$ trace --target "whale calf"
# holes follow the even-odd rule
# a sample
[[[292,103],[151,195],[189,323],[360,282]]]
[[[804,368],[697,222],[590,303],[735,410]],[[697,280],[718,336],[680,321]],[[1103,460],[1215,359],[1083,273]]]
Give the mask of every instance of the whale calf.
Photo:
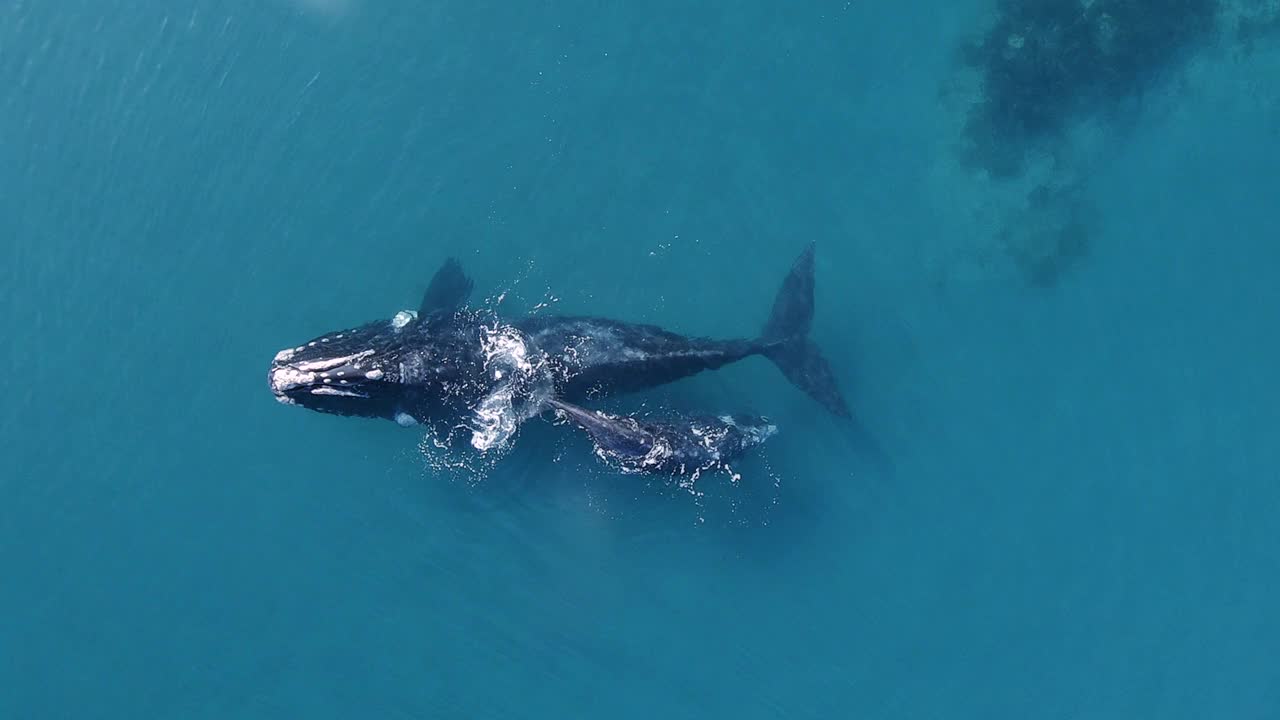
[[[690,475],[709,470],[727,468],[727,463],[738,458],[748,449],[762,443],[777,432],[777,427],[763,417],[738,415],[675,417],[645,420],[591,410],[556,399],[547,402],[584,430],[593,439],[597,456],[625,472],[676,475]]]

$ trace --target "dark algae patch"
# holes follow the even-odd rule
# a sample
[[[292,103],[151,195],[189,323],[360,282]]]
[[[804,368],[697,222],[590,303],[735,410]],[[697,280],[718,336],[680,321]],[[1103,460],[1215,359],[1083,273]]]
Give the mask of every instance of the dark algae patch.
[[[1041,185],[1029,193],[1027,210],[1021,215],[1016,215],[1000,230],[1000,243],[1030,286],[1050,287],[1058,283],[1061,277],[1089,254],[1092,232],[1096,224],[1091,208],[1083,201],[1079,187],[1057,188]]]
[[[984,93],[969,115],[966,130],[971,162],[1002,178],[1019,174],[1027,151],[1047,145],[1060,137],[1071,120],[1093,114],[1142,91],[1178,61],[1186,51],[1213,34],[1219,4],[1214,0],[999,0],[995,22],[981,40],[962,49],[963,61],[981,74]]]
[[[1234,30],[1237,42],[1245,53],[1252,53],[1258,43],[1280,36],[1280,4],[1257,13],[1242,15],[1236,19]]]

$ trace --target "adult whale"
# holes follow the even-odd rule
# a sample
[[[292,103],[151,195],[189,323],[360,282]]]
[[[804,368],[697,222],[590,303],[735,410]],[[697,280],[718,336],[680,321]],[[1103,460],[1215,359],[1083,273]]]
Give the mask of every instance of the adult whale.
[[[652,325],[588,316],[530,316],[508,321],[490,311],[465,307],[473,284],[455,260],[449,259],[432,278],[419,309],[352,328],[331,332],[277,353],[269,369],[268,384],[278,401],[332,414],[390,419],[405,425],[423,423],[451,429],[463,421],[473,432],[472,444],[483,449],[507,439],[521,421],[546,411],[551,398],[576,403],[613,394],[648,389],[759,354],[772,360],[792,383],[837,417],[851,417],[829,365],[809,336],[814,312],[814,246],[811,242],[799,255],[777,291],[769,318],[758,338],[726,340],[686,336]]]

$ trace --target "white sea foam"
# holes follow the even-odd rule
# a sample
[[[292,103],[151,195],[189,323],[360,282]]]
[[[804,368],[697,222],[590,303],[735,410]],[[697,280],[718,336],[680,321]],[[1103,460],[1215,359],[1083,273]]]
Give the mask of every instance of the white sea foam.
[[[473,410],[471,446],[477,450],[485,452],[506,446],[522,422],[540,413],[553,392],[548,364],[543,354],[519,331],[511,326],[496,325],[486,330],[481,340],[486,374],[495,381],[495,387],[479,401]]]

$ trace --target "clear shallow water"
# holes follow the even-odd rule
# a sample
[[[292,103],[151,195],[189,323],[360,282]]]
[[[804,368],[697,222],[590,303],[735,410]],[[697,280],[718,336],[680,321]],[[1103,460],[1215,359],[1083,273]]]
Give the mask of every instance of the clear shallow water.
[[[0,497],[0,717],[557,717],[593,714],[620,717],[1272,717],[1280,713],[1277,443],[1274,205],[1280,105],[1264,81],[1275,55],[1207,51],[1121,131],[1096,139],[1085,192],[1102,219],[1087,257],[1052,288],[1028,288],[998,272],[966,271],[939,283],[939,259],[983,242],[991,187],[962,177],[948,156],[949,108],[939,101],[957,39],[983,23],[982,8],[922,5],[888,12],[838,3],[693,11],[682,5],[439,3],[408,13],[353,1],[344,12],[303,12],[285,3],[109,3],[12,4],[0,12],[0,208],[6,221],[4,470]],[[470,484],[432,470],[412,430],[285,409],[271,399],[264,376],[274,350],[322,332],[411,308],[440,260],[458,254],[485,294],[518,312],[554,296],[556,311],[597,313],[723,337],[755,333],[789,261],[809,239],[818,241],[818,337],[862,423],[894,462],[891,474],[761,360],[653,393],[653,403],[768,413],[783,430],[738,486],[706,482],[702,499],[602,471],[564,430],[533,425],[482,482]]]

